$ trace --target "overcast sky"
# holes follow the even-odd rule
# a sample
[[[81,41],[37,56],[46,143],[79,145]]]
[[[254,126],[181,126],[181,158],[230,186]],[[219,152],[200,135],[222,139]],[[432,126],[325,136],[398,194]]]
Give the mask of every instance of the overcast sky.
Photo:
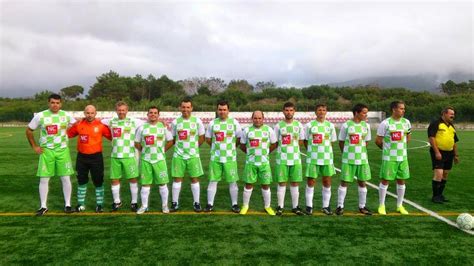
[[[456,2],[450,1],[392,2],[338,1],[334,2],[246,1],[210,1],[197,3],[192,1],[17,1],[0,0],[0,97],[30,96],[39,91],[47,89],[55,91],[70,85],[79,84],[88,90],[98,75],[113,70],[122,75],[152,74],[158,77],[164,74],[175,80],[193,77],[219,77],[228,82],[232,79],[246,79],[252,83],[259,81],[274,81],[277,85],[298,86],[336,82],[372,76],[409,75],[432,73],[442,76],[454,72],[473,73],[474,49],[473,15],[474,7],[472,1]]]

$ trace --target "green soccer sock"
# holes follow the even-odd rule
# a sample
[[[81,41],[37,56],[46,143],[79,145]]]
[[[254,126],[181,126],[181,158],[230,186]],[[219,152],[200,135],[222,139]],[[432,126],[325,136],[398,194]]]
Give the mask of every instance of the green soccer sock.
[[[96,201],[97,205],[103,206],[101,205],[103,205],[104,197],[104,190],[103,186],[99,187],[96,187],[95,189],[96,197]]]
[[[78,205],[85,205],[85,200],[87,189],[87,184],[83,184],[85,185],[79,185],[78,188],[77,193]]]

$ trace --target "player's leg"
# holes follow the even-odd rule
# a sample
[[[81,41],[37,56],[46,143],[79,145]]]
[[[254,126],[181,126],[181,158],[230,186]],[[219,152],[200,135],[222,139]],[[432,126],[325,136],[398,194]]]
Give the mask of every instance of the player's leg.
[[[154,166],[153,164],[143,160],[141,160],[140,165],[140,180],[141,188],[140,193],[141,201],[141,205],[136,212],[138,214],[142,214],[148,211],[148,207],[149,197],[151,189],[151,185],[153,184],[154,174]]]
[[[76,211],[79,212],[85,211],[85,201],[87,190],[88,176],[90,169],[91,171],[91,166],[89,162],[89,159],[87,155],[81,153],[77,153],[76,162],[77,180],[78,184],[77,193],[77,201],[78,203],[76,207]]]
[[[75,212],[71,206],[71,202],[72,186],[70,179],[70,177],[74,172],[72,165],[72,161],[70,156],[69,147],[55,152],[56,162],[56,175],[61,177],[65,205],[64,212],[69,213]]]
[[[166,162],[167,161],[163,160],[155,164],[156,166],[156,172],[158,173],[155,177],[155,183],[159,185],[159,189],[162,205],[162,212],[165,213],[169,213],[170,211],[168,207],[168,202],[169,192],[167,184],[169,183],[168,171]]]
[[[452,168],[454,157],[454,152],[452,151],[450,152],[442,152],[443,155],[442,155],[445,159],[445,163],[443,168],[443,172],[440,186],[439,191],[440,196],[439,196],[442,201],[442,202],[446,202],[450,201],[448,200],[444,197],[444,190],[446,186],[448,176],[449,172]]]
[[[55,171],[55,164],[54,155],[51,150],[47,149],[43,149],[43,153],[39,157],[37,175],[39,178],[39,186],[40,208],[36,212],[36,216],[41,216],[45,214],[48,210],[47,205],[47,201],[49,189],[49,183],[50,177],[54,175]]]
[[[138,164],[135,157],[130,157],[132,158],[128,158],[122,159],[123,164],[124,176],[129,182],[131,197],[131,201],[130,208],[132,212],[137,212],[138,208],[138,190],[139,192],[138,183],[138,179],[139,173],[138,168]]]
[[[96,207],[95,212],[99,213],[103,212],[104,198],[104,189],[103,185],[104,179],[104,166],[103,157],[102,153],[99,153],[94,156],[93,161],[91,161],[91,166],[90,171],[91,175],[95,188],[96,203]]]
[[[193,198],[193,207],[195,212],[201,212],[202,210],[200,203],[200,185],[199,178],[204,174],[200,158],[192,158],[188,160],[187,161],[187,168],[189,172],[189,174],[191,178],[191,187]]]
[[[445,164],[444,161],[445,158],[440,159],[442,160],[437,160],[434,153],[433,149],[430,149],[430,153],[432,164],[433,173],[432,184],[432,202],[440,204],[444,203],[441,197],[441,191],[443,176],[443,169]]]
[[[253,189],[253,184],[257,182],[257,167],[253,165],[249,164],[246,164],[244,169],[244,173],[243,180],[245,182],[245,186],[243,192],[243,202],[240,214],[244,215],[248,213],[247,212],[249,208],[249,204]]]
[[[122,166],[121,159],[112,157],[111,160],[110,173],[111,185],[111,189],[113,200],[112,207],[112,211],[117,211],[122,205],[122,203],[120,197],[120,179],[122,176]]]
[[[289,176],[290,186],[290,192],[292,203],[292,212],[297,215],[305,215],[302,211],[299,206],[299,185],[302,181],[302,166],[301,164],[297,164],[288,167],[289,171],[288,176]]]
[[[284,205],[286,190],[286,188],[289,176],[288,166],[283,164],[276,164],[275,169],[275,174],[277,183],[278,181],[277,190],[277,203],[276,214],[280,216],[283,213],[284,209]]]
[[[333,165],[325,165],[320,167],[321,170],[320,175],[322,175],[322,207],[321,211],[325,214],[327,215],[331,215],[333,214],[329,205],[330,205],[331,193],[331,177],[335,174],[335,170]]]
[[[226,182],[228,182],[229,186],[229,192],[231,200],[231,208],[232,212],[236,213],[240,213],[240,209],[238,205],[238,191],[239,191],[238,187],[237,182],[239,179],[237,162],[235,161],[230,161],[232,162],[227,162],[223,164],[223,172]]]
[[[379,175],[381,179],[379,184],[379,188],[378,192],[379,196],[379,202],[378,213],[381,215],[386,215],[385,201],[387,192],[389,185],[389,181],[395,180],[396,170],[395,172],[393,167],[393,163],[383,160],[381,166]]]
[[[338,198],[337,207],[335,213],[338,215],[343,215],[345,198],[347,193],[347,187],[348,183],[352,183],[354,179],[355,174],[353,165],[343,163],[341,169],[341,180],[340,185],[338,189]]]
[[[308,215],[312,215],[313,211],[313,210],[314,188],[316,184],[316,178],[318,177],[317,172],[317,165],[313,164],[307,164],[306,167],[305,175],[307,179],[307,181],[305,193],[306,205],[306,209],[305,213]]]
[[[365,182],[370,180],[371,178],[370,168],[368,164],[364,164],[362,165],[357,165],[356,168],[356,175],[358,178],[358,183],[359,205],[359,212],[366,215],[372,215],[372,212],[366,207],[367,197],[367,188]]]
[[[264,204],[264,208],[267,213],[268,214],[273,216],[275,213],[271,207],[271,192],[270,185],[272,181],[272,177],[271,168],[269,163],[268,163],[258,167],[258,171],[257,176],[258,180],[261,185],[262,195]]]
[[[409,215],[408,211],[404,208],[403,204],[406,188],[405,181],[410,178],[409,170],[408,161],[404,161],[402,162],[398,162],[397,173],[397,211],[403,215]]]
[[[170,211],[173,212],[177,211],[179,208],[179,199],[182,183],[183,178],[185,173],[186,165],[183,159],[177,157],[173,157],[172,159],[171,174],[172,178],[173,176],[172,193],[172,201]]]
[[[209,183],[207,189],[207,204],[205,208],[205,212],[209,212],[213,211],[214,205],[214,201],[217,190],[217,186],[219,181],[221,181],[223,173],[224,164],[219,162],[211,161],[210,160],[209,167]]]

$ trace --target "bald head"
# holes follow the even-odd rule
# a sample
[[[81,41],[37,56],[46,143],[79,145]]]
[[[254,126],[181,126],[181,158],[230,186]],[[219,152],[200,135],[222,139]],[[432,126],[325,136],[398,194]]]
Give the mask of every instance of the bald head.
[[[89,122],[91,122],[95,120],[96,113],[97,115],[96,108],[92,105],[87,105],[84,110],[85,119]]]
[[[257,110],[252,113],[252,117],[253,125],[258,128],[262,126],[263,124],[264,115],[262,111],[258,110]]]

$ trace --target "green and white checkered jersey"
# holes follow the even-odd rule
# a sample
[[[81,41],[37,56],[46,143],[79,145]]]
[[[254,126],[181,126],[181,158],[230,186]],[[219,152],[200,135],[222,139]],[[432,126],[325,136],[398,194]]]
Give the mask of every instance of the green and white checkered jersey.
[[[116,158],[130,158],[135,157],[135,149],[134,144],[136,131],[144,122],[140,120],[131,118],[120,119],[118,118],[114,118],[110,119],[106,119],[102,120],[102,123],[106,124],[110,129],[112,133],[112,150],[111,157]]]
[[[62,110],[59,110],[57,114],[53,113],[49,109],[41,112],[37,113],[27,126],[31,129],[36,130],[39,126],[40,130],[39,146],[43,148],[54,149],[62,149],[67,147],[68,143],[67,130],[68,126],[73,124],[77,121],[73,117]]]
[[[366,142],[371,140],[370,125],[364,121],[359,122],[361,123],[356,123],[352,120],[347,120],[341,127],[339,135],[339,141],[344,141],[344,147],[342,155],[342,163],[358,165],[368,164],[368,157],[367,153]]]
[[[210,138],[212,142],[211,151],[211,161],[219,162],[224,163],[234,161],[236,161],[236,153],[237,155],[236,146],[236,139],[240,137],[241,131],[241,127],[237,120],[233,118],[227,118],[224,122],[220,118],[216,118],[209,124],[206,133],[206,138]]]
[[[308,144],[307,147],[307,157],[306,162],[307,164],[324,165],[333,165],[333,153],[332,142],[337,141],[337,137],[335,128],[334,124],[326,120],[324,122],[320,122],[316,120],[314,120],[305,125],[305,138]]]
[[[135,138],[135,142],[140,143],[142,147],[141,155],[141,159],[150,163],[156,163],[166,159],[165,151],[165,147],[167,142],[173,140],[171,133],[167,129],[161,122],[157,122],[155,125],[149,124],[151,123],[146,123],[137,129]]]
[[[199,136],[204,135],[205,133],[205,129],[203,124],[201,120],[196,117],[192,116],[188,119],[184,119],[183,117],[176,118],[172,123],[172,134],[175,139],[175,145],[173,157],[178,157],[183,159],[198,158],[200,157],[199,150]]]
[[[253,125],[244,129],[241,136],[241,144],[246,144],[247,151],[246,156],[246,164],[252,164],[258,166],[269,162],[269,151],[270,145],[277,142],[277,139],[274,130],[270,127],[266,125],[262,125],[260,128],[256,128]]]
[[[300,140],[304,140],[305,137],[304,132],[304,128],[301,122],[295,120],[288,124],[284,121],[281,121],[276,124],[274,130],[278,141],[278,145],[276,159],[276,164],[287,165],[297,165],[301,164],[301,159],[299,143]]]
[[[377,136],[383,137],[383,145],[382,160],[387,161],[402,161],[407,160],[407,137],[411,130],[411,124],[408,119],[402,118],[398,121],[390,117],[383,121],[379,126],[377,132]]]

